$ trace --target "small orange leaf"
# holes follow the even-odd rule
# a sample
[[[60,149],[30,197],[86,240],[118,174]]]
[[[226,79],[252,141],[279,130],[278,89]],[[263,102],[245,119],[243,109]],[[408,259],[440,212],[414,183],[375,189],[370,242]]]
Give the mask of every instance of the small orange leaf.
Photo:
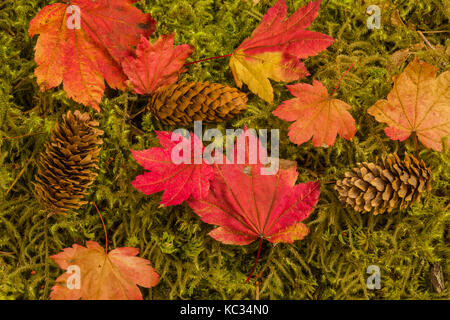
[[[328,147],[333,145],[337,134],[346,139],[351,140],[356,132],[355,121],[348,111],[352,107],[341,100],[330,98],[327,89],[321,82],[314,80],[312,85],[302,83],[286,86],[289,90],[296,98],[285,101],[272,113],[281,119],[288,121],[296,121],[290,126],[288,136],[292,142],[300,145],[313,137],[312,141],[314,146]]]

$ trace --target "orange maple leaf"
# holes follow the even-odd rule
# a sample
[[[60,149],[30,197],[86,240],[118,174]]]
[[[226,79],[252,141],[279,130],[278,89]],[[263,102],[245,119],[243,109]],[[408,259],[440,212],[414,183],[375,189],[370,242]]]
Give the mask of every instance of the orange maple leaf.
[[[275,110],[272,113],[281,119],[288,121],[295,121],[289,128],[288,135],[291,141],[299,145],[307,141],[313,137],[312,141],[314,146],[328,147],[333,145],[337,134],[349,141],[356,134],[355,120],[347,110],[351,109],[351,106],[340,100],[329,97],[327,89],[321,82],[314,80],[312,85],[302,83],[286,86],[289,90],[296,98],[285,101]]]
[[[379,100],[372,107],[368,109],[368,113],[373,116],[377,121],[387,123],[388,127],[384,129],[386,134],[390,139],[403,141],[409,137],[411,133],[415,132],[419,140],[427,147],[438,151],[442,151],[441,139],[450,135],[450,72],[446,71],[436,78],[437,68],[423,61],[419,61],[416,57],[405,69],[403,73],[393,78],[394,85],[386,100]]]
[[[115,249],[106,254],[104,249],[95,241],[86,241],[86,247],[75,244],[70,248],[66,248],[58,254],[50,257],[58,264],[61,269],[66,270],[71,266],[75,266],[80,269],[79,290],[75,285],[71,288],[67,286],[67,282],[70,281],[71,273],[65,273],[57,278],[57,283],[52,289],[50,296],[51,300],[77,300],[81,299],[90,300],[142,300],[142,296],[137,284],[143,287],[149,288],[157,285],[159,281],[159,276],[150,265],[150,261],[135,256],[140,252],[137,248],[125,247]]]
[[[141,36],[149,37],[153,33],[156,23],[150,14],[146,14],[131,5],[135,0],[72,0],[71,5],[60,3],[56,3],[45,7],[30,21],[29,32],[30,37],[40,33],[35,49],[35,60],[38,66],[34,72],[42,92],[55,87],[63,83],[64,89],[69,97],[82,104],[92,106],[95,110],[100,111],[99,105],[105,89],[104,79],[113,88],[124,89],[127,78],[122,71],[120,63],[123,58],[131,54],[133,46],[137,45]],[[74,6],[79,9],[79,27],[68,27],[68,20],[76,17],[74,12],[65,12]]]

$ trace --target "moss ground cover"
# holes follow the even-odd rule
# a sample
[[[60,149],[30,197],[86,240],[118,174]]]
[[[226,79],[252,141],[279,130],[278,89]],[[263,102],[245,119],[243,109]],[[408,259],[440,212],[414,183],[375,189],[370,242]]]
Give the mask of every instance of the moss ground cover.
[[[33,74],[36,65],[33,60],[36,38],[30,39],[27,32],[29,21],[50,1],[0,0],[0,299],[47,299],[53,282],[62,271],[47,257],[75,243],[93,240],[104,245],[105,237],[100,219],[93,205],[84,206],[74,214],[48,219],[33,196],[33,183],[39,157],[55,123],[66,111],[79,109],[91,112],[105,132],[98,177],[86,199],[98,205],[105,220],[111,247],[132,246],[140,249],[140,256],[150,260],[162,279],[156,288],[142,290],[145,299],[254,299],[257,291],[262,299],[449,299],[449,290],[436,294],[430,279],[430,267],[437,262],[441,265],[445,279],[450,279],[450,212],[449,208],[450,160],[448,152],[437,152],[420,147],[420,156],[433,171],[432,192],[421,202],[406,210],[382,215],[360,214],[342,206],[334,189],[334,182],[359,161],[375,162],[388,153],[416,153],[413,139],[392,142],[383,131],[384,125],[377,122],[365,111],[378,100],[385,98],[392,86],[391,77],[401,71],[414,55],[444,71],[449,69],[449,38],[448,27],[450,3],[445,0],[417,1],[352,1],[324,0],[311,29],[332,36],[336,41],[329,49],[305,61],[311,76],[302,80],[310,84],[313,79],[321,81],[331,92],[350,65],[357,61],[335,92],[335,97],[353,106],[351,113],[356,120],[357,132],[352,141],[340,139],[331,148],[314,148],[310,142],[299,146],[292,144],[287,137],[289,124],[270,114],[283,101],[291,98],[283,83],[273,83],[275,99],[271,106],[250,93],[247,111],[229,122],[209,125],[221,129],[242,127],[280,129],[280,157],[298,162],[299,182],[318,180],[322,182],[321,195],[317,208],[306,222],[312,232],[306,238],[291,245],[264,243],[258,267],[259,284],[244,281],[254,264],[258,243],[247,246],[224,245],[207,236],[212,227],[202,222],[185,203],[174,207],[160,208],[160,195],[146,196],[133,188],[130,183],[142,171],[129,152],[158,145],[154,130],[172,130],[176,127],[162,126],[148,113],[136,115],[146,104],[148,97],[108,89],[101,105],[102,113],[97,113],[70,100],[61,88],[40,93]],[[230,54],[249,35],[274,1],[262,0],[255,6],[248,0],[145,0],[136,5],[159,21],[154,37],[172,32],[176,33],[176,44],[189,43],[197,48],[189,61]],[[181,77],[182,81],[209,81],[235,86],[227,57],[191,65]],[[378,4],[382,10],[381,29],[369,30],[366,25],[368,4]],[[366,268],[377,264],[381,270],[381,290],[368,290]],[[391,56],[401,50],[410,50],[407,62],[397,64]],[[286,0],[290,14],[308,1]]]

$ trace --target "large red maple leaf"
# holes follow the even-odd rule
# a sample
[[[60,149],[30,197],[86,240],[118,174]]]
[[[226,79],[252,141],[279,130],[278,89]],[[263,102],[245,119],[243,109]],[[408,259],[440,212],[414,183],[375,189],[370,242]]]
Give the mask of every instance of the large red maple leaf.
[[[190,139],[187,139],[180,135],[170,132],[156,132],[156,133],[162,148],[156,147],[146,150],[138,151],[131,150],[133,156],[136,161],[149,171],[137,177],[131,184],[137,189],[148,195],[165,190],[160,204],[167,206],[180,204],[191,196],[196,199],[200,199],[206,196],[209,190],[210,182],[214,175],[213,167],[205,163],[202,158],[200,164],[196,164],[194,160],[196,149],[195,145],[199,145],[202,153],[203,148],[202,143],[198,137],[191,133]],[[174,152],[182,158],[184,154],[184,150],[177,150],[177,148],[186,144],[190,145],[189,163],[174,163],[172,153]]]
[[[159,281],[159,276],[151,266],[150,261],[136,256],[140,249],[128,247],[117,248],[107,253],[96,241],[86,241],[86,247],[75,244],[70,248],[66,248],[61,252],[50,257],[53,260],[58,264],[61,269],[68,270],[70,266],[76,267],[75,272],[71,274],[65,273],[58,277],[50,295],[51,300],[142,300],[142,295],[137,285],[149,288],[157,285]],[[74,279],[74,283],[70,278],[72,276],[79,276],[78,280]],[[68,286],[68,281],[72,286]]]
[[[262,174],[263,163],[250,164],[248,162],[243,164],[215,164],[215,176],[211,184],[209,194],[204,199],[190,199],[187,204],[199,215],[204,222],[220,226],[210,232],[210,236],[217,240],[227,244],[246,245],[257,239],[266,239],[273,243],[283,242],[291,243],[295,240],[302,239],[308,234],[309,230],[301,221],[309,216],[318,200],[320,192],[320,182],[303,183],[295,185],[298,174],[295,166],[285,169],[279,169],[277,173],[270,175]],[[238,152],[237,145],[234,152]]]
[[[173,48],[175,34],[162,36],[153,44],[147,39],[142,37],[136,51],[136,57],[128,56],[122,62],[122,66],[132,85],[136,93],[141,94],[152,94],[160,87],[164,85],[169,85],[175,83],[178,79],[180,73],[184,72],[183,66],[185,61],[192,53],[194,48],[190,45],[186,44],[180,45]]]
[[[243,82],[247,84],[250,90],[266,101],[273,102],[273,89],[269,80],[291,82],[309,75],[304,64],[299,60],[312,56],[325,49],[333,43],[334,39],[321,33],[305,30],[314,20],[318,14],[321,0],[315,1],[299,9],[286,20],[287,8],[285,0],[279,0],[266,14],[259,25],[253,32],[250,38],[245,39],[232,55],[230,64],[237,87],[242,87]]]
[[[155,29],[156,23],[150,14],[146,14],[131,5],[136,0],[73,0],[70,5],[79,7],[80,19],[80,28],[69,29],[66,22],[74,13],[66,13],[69,4],[57,3],[45,7],[30,21],[29,32],[30,37],[40,33],[35,49],[35,60],[38,66],[35,71],[39,87],[44,91],[57,86],[63,83],[63,87],[69,97],[82,104],[90,106],[99,111],[99,104],[102,98],[105,86],[104,79],[113,88],[124,89],[127,78],[120,67],[121,60],[132,53],[132,47],[138,44],[141,36],[149,37]]]

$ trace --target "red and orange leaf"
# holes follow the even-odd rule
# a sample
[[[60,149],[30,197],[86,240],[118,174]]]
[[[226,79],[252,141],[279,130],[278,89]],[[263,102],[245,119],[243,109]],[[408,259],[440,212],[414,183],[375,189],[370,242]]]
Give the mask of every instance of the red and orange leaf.
[[[199,215],[204,222],[219,226],[210,232],[210,236],[217,240],[227,244],[245,245],[262,238],[274,243],[280,242],[291,243],[295,240],[304,238],[308,233],[308,228],[301,222],[311,214],[318,200],[320,192],[320,184],[316,182],[303,183],[295,185],[298,174],[294,165],[286,169],[279,169],[276,174],[268,175],[261,174],[262,164],[215,164],[215,178],[211,183],[209,195],[203,199],[190,199],[187,204]]]
[[[71,266],[75,266],[79,268],[80,272],[80,288],[66,286],[71,274],[67,272],[57,278],[56,283],[49,297],[53,300],[142,300],[142,295],[137,285],[148,288],[156,286],[159,281],[159,276],[151,266],[150,261],[136,256],[139,252],[138,248],[124,247],[115,249],[106,254],[104,249],[96,242],[92,241],[86,241],[86,247],[75,244],[70,248],[66,248],[61,252],[56,255],[49,257],[56,262],[61,269],[66,270]]]
[[[355,121],[349,112],[351,106],[341,100],[330,98],[327,89],[321,82],[314,80],[312,85],[301,83],[287,86],[292,95],[296,96],[296,98],[285,101],[272,113],[281,119],[288,121],[295,121],[289,128],[288,136],[292,142],[300,145],[313,137],[312,141],[314,146],[328,147],[333,145],[337,134],[348,140],[352,139],[356,132]]]
[[[442,146],[441,139],[450,136],[450,71],[444,72],[436,78],[437,68],[423,61],[419,61],[416,57],[405,69],[402,74],[394,77],[394,85],[386,100],[379,100],[372,107],[368,109],[368,113],[373,116],[377,121],[386,123],[388,127],[384,129],[386,134],[390,139],[403,141],[409,137],[411,133],[415,132],[419,140],[424,146],[438,151],[442,151]],[[450,150],[450,144],[447,145]]]
[[[156,147],[147,150],[137,151],[131,150],[133,156],[136,161],[149,171],[137,177],[131,184],[137,189],[148,195],[165,190],[160,204],[167,206],[180,204],[191,196],[196,199],[201,199],[207,195],[210,187],[210,181],[214,176],[214,171],[211,165],[206,164],[202,158],[199,164],[195,164],[194,157],[196,150],[195,144],[200,146],[200,152],[203,152],[202,141],[192,133],[189,140],[180,135],[170,132],[156,132],[162,148]],[[183,163],[175,164],[172,158],[174,152],[182,158],[184,154],[182,149],[178,150],[179,147],[186,144],[190,149],[189,159],[190,164]]]
[[[30,37],[39,34],[35,50],[35,60],[38,66],[35,71],[38,83],[42,91],[55,87],[63,83],[63,87],[69,97],[82,104],[90,106],[100,112],[99,105],[102,98],[105,86],[105,79],[112,88],[125,89],[126,77],[121,68],[121,60],[132,53],[132,47],[137,45],[141,36],[149,37],[153,33],[156,23],[150,14],[145,14],[131,5],[135,0],[73,0],[70,4],[80,8],[80,29],[68,29],[67,20],[72,16],[66,12],[68,4],[58,3],[46,6],[30,21],[29,32]]]
[[[130,56],[125,58],[122,62],[123,70],[128,77],[136,93],[141,94],[152,94],[160,87],[164,85],[169,85],[175,83],[178,79],[180,73],[186,71],[183,67],[185,61],[192,53],[194,49],[191,45],[185,44],[173,48],[175,34],[160,37],[154,44],[142,36],[136,51],[136,58]]]
[[[317,54],[332,44],[334,40],[332,37],[316,32],[306,30],[318,15],[321,0],[315,1],[299,9],[286,20],[287,8],[285,0],[279,0],[267,13],[263,18],[260,24],[253,32],[250,38],[246,39],[234,52],[230,60],[230,66],[237,86],[241,88],[243,83],[247,84],[250,90],[268,102],[273,102],[273,89],[268,78],[278,82],[282,81],[289,82],[297,80],[309,75],[304,65],[300,60]]]

